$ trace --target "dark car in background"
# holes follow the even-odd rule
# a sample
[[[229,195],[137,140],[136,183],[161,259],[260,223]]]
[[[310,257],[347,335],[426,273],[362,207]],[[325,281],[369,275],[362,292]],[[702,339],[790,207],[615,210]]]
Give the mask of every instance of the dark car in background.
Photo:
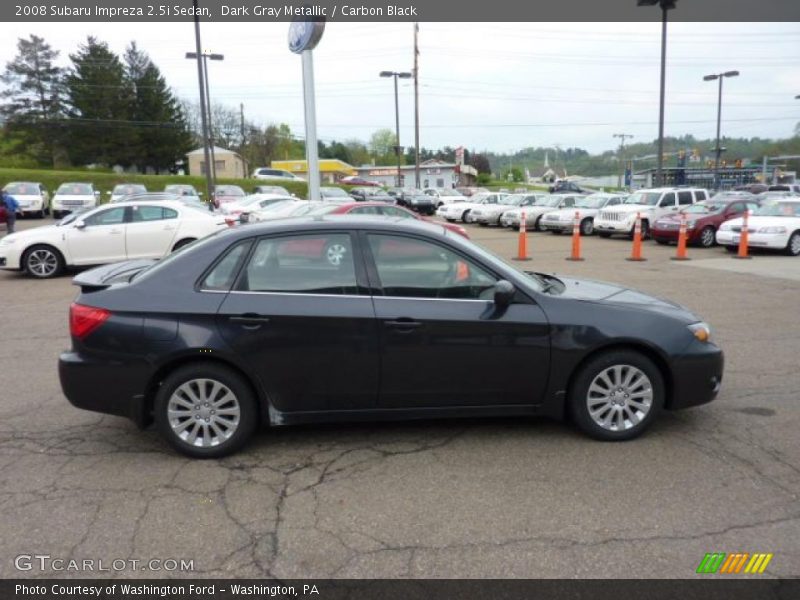
[[[650,233],[654,240],[660,244],[665,244],[678,241],[680,227],[682,215],[686,216],[687,228],[686,243],[710,248],[716,244],[716,232],[723,222],[739,217],[747,210],[754,210],[760,205],[756,197],[750,194],[743,196],[738,191],[730,194],[721,193],[710,199],[693,204],[683,209],[679,213],[666,215],[656,220],[652,226]]]
[[[504,416],[517,418],[540,415],[569,419],[588,435],[603,440],[627,440],[640,435],[664,409],[680,409],[714,400],[723,377],[723,353],[713,342],[709,325],[679,305],[615,285],[519,271],[465,238],[436,225],[411,219],[342,217],[285,219],[230,229],[207,237],[155,263],[151,261],[124,262],[84,272],[73,280],[81,289],[70,310],[71,348],[59,357],[59,375],[64,394],[73,405],[88,410],[128,417],[143,427],[154,420],[163,437],[180,452],[195,457],[221,457],[242,447],[261,424],[280,425],[337,421]]]
[[[347,191],[342,188],[331,186],[322,186],[320,189],[320,199],[325,201],[344,202],[349,202],[352,200],[352,196]]]
[[[387,189],[387,193],[396,199],[397,204],[415,212],[426,215],[433,215],[436,210],[436,206],[432,197],[426,194],[420,189],[400,187],[396,187]]]
[[[385,202],[391,204],[395,204],[397,199],[382,189],[373,187],[354,187],[349,192],[350,196],[357,201]]]
[[[574,193],[589,193],[588,191],[582,188],[573,182],[568,181],[564,180],[560,180],[555,182],[551,187],[550,185],[549,191],[551,194]]]
[[[357,176],[347,176],[338,180],[338,183],[344,185],[361,186],[380,187],[383,185],[374,181],[367,180],[361,177]]]

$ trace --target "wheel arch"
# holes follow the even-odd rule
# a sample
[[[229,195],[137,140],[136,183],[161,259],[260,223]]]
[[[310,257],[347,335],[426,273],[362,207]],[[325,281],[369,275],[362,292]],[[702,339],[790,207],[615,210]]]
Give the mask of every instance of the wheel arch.
[[[155,397],[162,382],[171,372],[182,367],[195,364],[215,364],[229,369],[239,375],[248,386],[258,404],[260,419],[260,424],[269,423],[269,402],[266,394],[259,382],[254,379],[247,371],[233,361],[219,355],[182,355],[173,358],[158,367],[147,383],[145,389],[142,411],[142,427],[153,422],[153,413]]]
[[[577,374],[591,361],[601,354],[616,351],[632,351],[640,353],[652,361],[658,369],[664,380],[665,387],[664,404],[664,409],[670,409],[673,403],[673,397],[674,383],[672,373],[665,357],[657,350],[647,344],[633,340],[610,341],[589,351],[575,366],[569,375],[565,387],[566,393],[564,405],[564,414],[568,416],[569,412],[566,408],[566,404],[571,394]]]
[[[20,259],[20,270],[27,272],[27,268],[25,264],[28,254],[31,250],[37,247],[48,247],[55,251],[61,259],[63,266],[66,267],[70,266],[67,260],[67,255],[64,250],[51,242],[39,240],[30,243],[22,250],[21,250],[19,255]]]

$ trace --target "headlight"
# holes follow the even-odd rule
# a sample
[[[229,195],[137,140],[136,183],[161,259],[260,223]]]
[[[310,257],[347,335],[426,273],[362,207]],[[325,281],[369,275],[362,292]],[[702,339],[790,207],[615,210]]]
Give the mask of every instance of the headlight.
[[[697,340],[702,342],[709,343],[713,342],[712,338],[712,334],[710,326],[704,322],[700,322],[687,326]]]
[[[757,229],[757,233],[774,234],[783,234],[787,233],[787,228],[782,226],[767,226],[769,227],[764,227]]]

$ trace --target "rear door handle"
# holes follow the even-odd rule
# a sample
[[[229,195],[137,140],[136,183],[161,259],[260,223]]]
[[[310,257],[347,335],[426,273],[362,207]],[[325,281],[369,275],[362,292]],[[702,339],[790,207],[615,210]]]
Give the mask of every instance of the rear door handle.
[[[421,327],[423,324],[422,322],[402,318],[395,320],[389,320],[384,322],[385,326],[392,328],[399,332],[410,332]]]
[[[264,324],[269,322],[271,318],[253,313],[247,313],[245,314],[232,316],[228,318],[232,322],[241,324],[242,327],[246,329],[258,329]]]

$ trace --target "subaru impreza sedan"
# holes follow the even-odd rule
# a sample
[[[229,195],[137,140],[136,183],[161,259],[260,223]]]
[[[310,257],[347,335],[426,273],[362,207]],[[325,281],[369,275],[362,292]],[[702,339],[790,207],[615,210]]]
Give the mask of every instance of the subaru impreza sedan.
[[[160,260],[127,262],[86,271],[73,280],[81,290],[70,311],[71,349],[60,355],[59,372],[64,395],[76,407],[130,418],[143,428],[154,421],[164,438],[179,451],[192,457],[219,457],[240,449],[259,427],[335,421],[420,419],[443,417],[530,416],[569,417],[580,430],[599,440],[627,440],[640,435],[664,411],[709,403],[718,394],[723,376],[723,354],[704,321],[679,305],[611,284],[518,271],[474,243],[438,225],[414,220],[342,216],[279,220],[221,231]]]

